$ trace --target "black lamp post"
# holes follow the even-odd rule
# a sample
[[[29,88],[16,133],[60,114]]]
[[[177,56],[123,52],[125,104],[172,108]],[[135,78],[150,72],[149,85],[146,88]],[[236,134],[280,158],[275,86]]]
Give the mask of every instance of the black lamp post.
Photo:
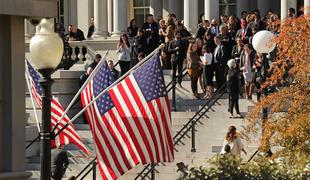
[[[50,180],[51,178],[51,119],[51,101],[52,95],[51,90],[51,86],[53,82],[51,75],[59,63],[63,54],[63,45],[62,41],[54,31],[54,23],[53,19],[48,20],[46,19],[42,19],[39,25],[40,29],[30,41],[30,55],[31,61],[36,67],[42,76],[40,83],[42,90],[42,119],[40,137],[40,161],[41,165],[40,174],[41,180]]]

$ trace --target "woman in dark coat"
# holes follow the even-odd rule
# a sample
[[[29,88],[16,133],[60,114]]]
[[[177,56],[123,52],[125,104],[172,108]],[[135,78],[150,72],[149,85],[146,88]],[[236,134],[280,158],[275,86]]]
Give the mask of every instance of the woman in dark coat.
[[[229,106],[230,118],[234,118],[235,117],[233,113],[233,108],[235,108],[236,112],[236,114],[240,117],[241,117],[239,109],[239,105],[238,103],[239,99],[240,87],[240,83],[239,70],[235,67],[237,67],[236,63],[234,59],[232,59],[228,61],[227,64],[229,68],[227,78],[227,91],[229,94]]]

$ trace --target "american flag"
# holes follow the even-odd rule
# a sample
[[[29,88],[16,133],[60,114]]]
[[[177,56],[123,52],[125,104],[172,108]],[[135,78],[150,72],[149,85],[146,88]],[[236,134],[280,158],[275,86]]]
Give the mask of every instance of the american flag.
[[[97,159],[101,175],[103,179],[116,179],[138,164],[143,164],[161,162],[172,162],[174,158],[172,135],[172,127],[170,105],[167,95],[162,69],[160,68],[159,55],[155,55],[147,62],[97,99],[95,103],[87,108],[86,115],[90,125],[95,143]],[[113,76],[108,68],[106,63],[103,63],[98,72],[84,90],[81,95],[82,103],[84,107],[88,104],[104,90],[114,82]]]
[[[57,137],[56,135],[55,141],[51,140],[51,147],[53,148],[72,143],[74,144],[81,149],[84,153],[88,154],[88,152],[85,146],[82,142],[81,139],[77,133],[73,124],[71,123],[70,123],[67,128],[65,128]],[[28,61],[26,61],[31,82],[31,92],[34,99],[39,107],[42,108],[42,101],[41,97],[42,93],[42,88],[40,84],[39,83],[40,76],[39,74],[32,66]],[[64,109],[55,97],[52,97],[51,104],[51,128],[52,130],[64,112]],[[65,115],[55,130],[55,134],[70,121],[70,120],[67,115]]]

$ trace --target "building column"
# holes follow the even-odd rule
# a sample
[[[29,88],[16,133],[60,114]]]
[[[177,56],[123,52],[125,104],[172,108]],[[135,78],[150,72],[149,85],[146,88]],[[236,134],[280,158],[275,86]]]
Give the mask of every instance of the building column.
[[[211,0],[205,0],[205,19],[210,21],[215,18],[218,19],[219,17],[219,1]]]
[[[109,34],[112,34],[113,30],[113,0],[108,0],[108,11],[107,9],[108,13],[108,30]]]
[[[157,20],[158,16],[162,16],[163,7],[162,2],[161,0],[157,1],[159,0],[150,0],[150,9],[149,13],[152,14],[153,14],[154,18],[154,20]]]
[[[198,23],[198,0],[184,0],[184,25],[187,29],[187,30],[193,34],[196,32]]]
[[[94,15],[94,13],[93,0],[84,0],[80,1],[77,1],[77,27],[83,31],[85,38],[87,37],[88,31],[90,24],[91,19]]]
[[[122,33],[126,32],[127,26],[127,0],[113,0],[113,32],[112,36],[115,37],[119,37]]]
[[[25,26],[25,41],[28,42],[34,35],[36,31],[36,27],[33,25],[25,18],[24,22]]]
[[[261,16],[264,16],[267,12],[267,11],[271,9],[270,4],[271,6],[270,0],[257,0],[257,9],[261,11],[260,12]]]
[[[178,0],[168,0],[169,2],[168,1],[169,5],[169,13],[174,13],[177,17],[177,19],[182,19],[180,18],[181,16],[181,7],[180,9],[182,1]]]
[[[286,18],[288,13],[288,9],[290,8],[294,8],[297,14],[297,0],[281,0],[281,20],[287,19]]]
[[[26,124],[25,113],[25,75],[24,77],[25,65],[24,61],[25,55],[25,38],[24,33],[25,25],[23,16],[18,16],[0,15],[0,75],[0,143],[0,179],[19,180],[24,180],[30,177],[31,173],[25,172],[25,128]]]
[[[163,0],[163,2],[162,7],[163,5],[162,12],[163,10],[162,14],[163,18],[167,23],[167,17],[169,13],[169,2],[167,0]]]
[[[94,33],[92,37],[95,39],[106,38],[107,38],[108,34],[108,21],[107,4],[107,0],[94,0]]]
[[[304,0],[304,14],[310,14],[310,0]]]

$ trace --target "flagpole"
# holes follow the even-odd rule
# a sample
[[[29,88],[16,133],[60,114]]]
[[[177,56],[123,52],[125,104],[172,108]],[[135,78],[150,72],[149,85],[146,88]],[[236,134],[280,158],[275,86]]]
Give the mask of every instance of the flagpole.
[[[77,114],[62,128],[55,134],[55,137],[65,129],[68,125],[76,120],[82,113],[98,99],[105,93],[109,90],[114,86],[124,79],[126,77],[133,71],[135,70],[150,59],[155,53],[164,47],[164,44],[162,44],[152,52],[137,64],[133,67],[127,72],[113,83],[110,85],[97,96],[88,104]]]
[[[27,67],[26,69],[25,76],[28,89],[30,96],[30,97],[32,104],[34,112],[37,125],[38,129],[38,132],[40,132],[40,127],[39,120],[37,114],[37,112],[35,106],[33,97],[31,91],[31,86],[32,88],[30,81],[29,83],[30,78],[29,80],[29,76],[28,72],[29,74]]]
[[[90,81],[92,80],[94,76],[97,72],[98,71],[99,71],[101,64],[105,61],[102,59],[106,59],[106,57],[109,51],[106,51],[104,55],[101,59],[100,61],[93,71],[86,80],[82,86],[71,101],[69,105],[67,107],[62,115],[58,120],[56,124],[51,132],[54,132],[58,126],[60,122],[64,117],[72,106],[76,100],[79,96],[82,91],[83,91],[85,87],[89,82]]]

